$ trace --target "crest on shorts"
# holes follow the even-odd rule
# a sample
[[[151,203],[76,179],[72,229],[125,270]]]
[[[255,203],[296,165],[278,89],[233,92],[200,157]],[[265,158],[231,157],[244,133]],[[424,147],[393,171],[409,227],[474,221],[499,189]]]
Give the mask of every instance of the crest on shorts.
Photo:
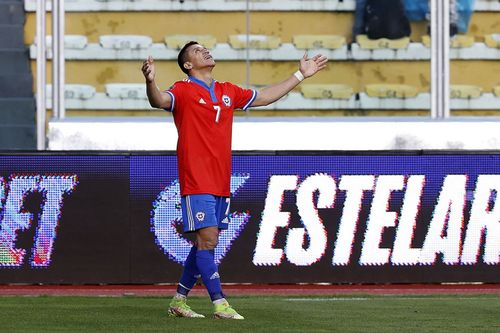
[[[228,107],[231,106],[231,98],[229,96],[225,95],[223,95],[222,98],[223,103]]]
[[[203,212],[197,212],[196,215],[197,220],[201,222],[203,222],[203,221],[205,217],[205,213]]]

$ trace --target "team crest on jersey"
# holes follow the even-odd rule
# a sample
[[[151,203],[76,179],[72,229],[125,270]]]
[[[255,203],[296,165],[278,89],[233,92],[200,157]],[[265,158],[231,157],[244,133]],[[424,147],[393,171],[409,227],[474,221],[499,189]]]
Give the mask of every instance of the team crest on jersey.
[[[231,106],[231,98],[229,96],[225,95],[223,95],[222,98],[223,103],[228,107]]]
[[[197,212],[196,215],[196,219],[197,217],[198,221],[203,222],[205,217],[205,213],[203,212]]]

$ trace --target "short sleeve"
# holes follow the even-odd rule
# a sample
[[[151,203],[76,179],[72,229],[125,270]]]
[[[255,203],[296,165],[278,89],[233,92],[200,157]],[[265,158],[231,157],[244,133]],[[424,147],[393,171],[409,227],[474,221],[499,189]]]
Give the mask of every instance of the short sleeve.
[[[247,110],[254,101],[257,96],[257,91],[252,89],[245,89],[235,85],[232,85],[232,86],[234,90],[234,108],[237,109]]]
[[[172,99],[171,107],[169,109],[165,109],[165,111],[174,112],[176,104],[177,104],[180,99],[180,97],[182,89],[181,89],[179,84],[177,83],[176,83],[168,89],[164,91],[166,93],[170,95]]]

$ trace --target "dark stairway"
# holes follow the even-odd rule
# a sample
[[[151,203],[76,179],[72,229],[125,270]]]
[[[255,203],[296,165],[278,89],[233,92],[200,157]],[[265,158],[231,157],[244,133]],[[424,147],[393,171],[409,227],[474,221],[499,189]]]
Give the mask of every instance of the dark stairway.
[[[24,28],[25,14],[22,0],[0,0],[0,149],[9,150],[21,150],[36,149],[36,105],[32,90],[33,80],[30,68],[30,62],[28,49],[24,44]]]

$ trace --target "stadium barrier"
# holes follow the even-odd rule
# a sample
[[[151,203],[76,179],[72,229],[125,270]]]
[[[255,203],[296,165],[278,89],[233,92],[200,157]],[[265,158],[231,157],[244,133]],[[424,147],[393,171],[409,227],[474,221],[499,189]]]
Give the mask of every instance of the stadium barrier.
[[[381,150],[426,149],[491,150],[500,150],[500,133],[498,129],[498,118],[453,117],[451,120],[435,122],[429,118],[405,117],[375,117],[369,120],[360,121],[356,118],[314,117],[235,117],[233,125],[233,149],[249,151],[256,150]],[[137,117],[133,118],[107,117],[70,118],[63,120],[53,120],[49,122],[48,134],[49,150],[175,150],[177,141],[177,131],[169,112],[163,117]],[[257,113],[250,110],[250,115]]]
[[[225,283],[378,283],[499,282],[500,244],[500,151],[487,152],[427,151],[368,151],[367,152],[269,151],[234,154],[231,182],[232,193],[229,230],[222,232],[215,254]],[[175,283],[190,247],[190,241],[179,233],[181,214],[176,158],[173,152],[150,153],[136,152],[116,153],[55,152],[51,153],[0,153],[0,283],[74,284]]]

